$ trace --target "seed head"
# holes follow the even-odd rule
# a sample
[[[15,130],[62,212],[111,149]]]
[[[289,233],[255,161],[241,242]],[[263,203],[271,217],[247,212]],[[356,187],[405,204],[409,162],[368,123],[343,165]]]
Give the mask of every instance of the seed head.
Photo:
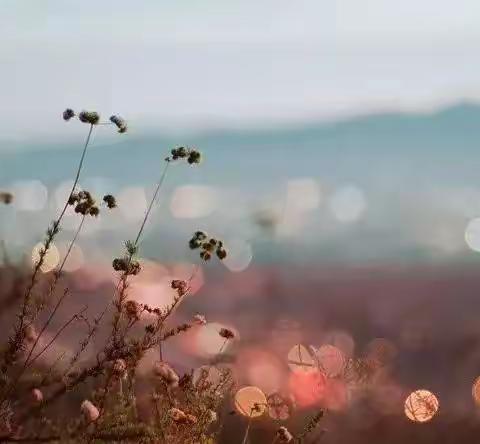
[[[277,436],[279,440],[280,443],[289,443],[293,441],[293,435],[289,432],[287,428],[282,426],[277,431]]]
[[[126,316],[131,320],[138,320],[140,317],[141,311],[141,307],[139,303],[133,300],[127,300],[125,304],[124,309]]]
[[[108,194],[104,196],[103,195],[103,200],[109,209],[117,208],[116,207],[117,205],[115,197],[112,195]]]
[[[156,362],[154,366],[154,374],[158,377],[162,379],[167,385],[169,387],[173,388],[178,386],[180,379],[176,372],[172,369],[170,365],[164,362]]]
[[[221,328],[219,332],[219,335],[224,338],[227,339],[232,339],[236,336],[235,335],[230,329],[225,328]]]
[[[72,109],[68,108],[63,112],[63,119],[66,121],[68,121],[75,116],[75,112]]]
[[[168,413],[172,420],[176,422],[185,422],[186,420],[186,414],[181,410],[177,408],[174,407],[170,409]]]
[[[13,200],[13,194],[8,192],[0,192],[0,202],[6,204],[6,205],[10,204]]]
[[[112,115],[110,118],[110,121],[117,126],[119,134],[120,133],[125,133],[127,130],[127,126],[126,121],[122,118],[116,115]]]
[[[100,117],[98,113],[93,111],[81,111],[78,117],[80,121],[84,123],[88,123],[92,125],[95,125],[99,123]]]
[[[194,314],[193,320],[195,324],[200,325],[202,326],[207,324],[207,321],[204,315],[200,314],[196,314],[195,316]]]

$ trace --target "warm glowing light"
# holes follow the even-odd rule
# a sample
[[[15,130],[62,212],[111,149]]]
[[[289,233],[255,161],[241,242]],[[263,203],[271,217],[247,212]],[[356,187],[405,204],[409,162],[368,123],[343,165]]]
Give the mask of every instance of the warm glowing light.
[[[203,326],[199,326],[194,333],[195,333],[195,343],[196,347],[193,351],[197,354],[203,356],[211,357],[224,352],[230,347],[232,340],[226,340],[225,338],[221,337],[219,333],[222,328],[227,328],[235,333],[235,338],[238,338],[238,332],[231,327],[218,323],[213,322]]]
[[[358,221],[362,216],[366,209],[367,205],[365,196],[362,190],[355,186],[346,186],[337,190],[331,198],[329,202],[330,209],[337,220],[343,223],[349,223]]]
[[[480,406],[480,375],[474,382],[473,386],[472,387],[472,395],[474,400],[476,404]]]
[[[15,197],[13,201],[13,205],[17,210],[26,211],[37,211],[41,210],[45,207],[48,197],[48,191],[44,184],[37,180],[32,180],[28,181],[23,181],[13,184],[11,190]]]
[[[313,355],[313,352],[308,349],[304,346],[300,344],[298,344],[291,348],[288,354],[288,364],[291,370],[293,371],[312,372],[317,371],[316,361]]]
[[[225,243],[228,253],[227,257],[222,261],[227,268],[231,271],[236,272],[240,272],[245,270],[250,264],[252,260],[253,256],[252,249],[250,243],[246,241],[238,239],[229,240]]]
[[[405,401],[405,414],[411,421],[423,423],[431,420],[436,414],[439,408],[439,402],[436,396],[428,390],[421,389],[413,392],[409,395]]]
[[[293,371],[290,375],[288,384],[290,393],[292,394],[297,404],[301,407],[308,407],[319,403],[323,398],[325,393],[326,381],[325,375],[318,370],[309,372],[299,371]]]
[[[341,350],[343,354],[347,357],[352,357],[354,353],[355,345],[354,340],[350,334],[344,331],[335,330],[326,334],[324,342],[327,344],[331,344]]]
[[[187,185],[183,186],[177,187],[173,194],[170,206],[171,211],[174,217],[179,218],[196,218],[205,217],[209,215],[215,210],[217,202],[217,194],[214,188],[209,186],[197,185]]]
[[[58,264],[60,259],[60,255],[58,250],[56,246],[51,242],[50,246],[43,259],[42,265],[40,266],[40,270],[45,273],[52,271]],[[36,266],[40,259],[40,252],[44,247],[43,243],[39,243],[33,248],[31,257],[32,261],[32,265]]]
[[[476,252],[480,252],[480,218],[475,218],[470,221],[467,226],[465,230],[465,240],[469,248]]]
[[[142,219],[144,217],[147,207],[147,200],[144,188],[136,186],[138,187],[128,187],[123,189],[116,197],[119,210],[125,219],[130,222],[135,222]]]
[[[342,373],[344,369],[346,360],[344,355],[341,350],[336,347],[332,345],[327,344],[322,346],[317,350],[316,354],[320,368],[328,377],[334,377]]]
[[[283,368],[282,363],[277,356],[266,350],[255,347],[245,348],[237,354],[237,370],[242,374],[245,374],[247,382],[250,384],[258,387],[266,393],[271,393],[279,390],[283,379]]]
[[[243,415],[249,417],[254,418],[262,416],[265,412],[267,408],[267,400],[264,393],[257,387],[253,386],[247,386],[242,388],[236,393],[234,398],[235,406],[236,410]]]
[[[307,211],[316,209],[319,205],[321,200],[320,190],[317,181],[312,178],[299,178],[297,179],[289,180],[287,186],[287,199],[286,210],[291,211]]]
[[[292,407],[291,403],[286,400],[283,396],[278,393],[273,393],[267,397],[268,413],[271,418],[275,420],[287,420],[291,415]]]
[[[78,270],[84,265],[85,261],[83,251],[80,246],[74,244],[71,249],[69,256],[66,261],[63,269],[68,272],[73,272]],[[58,247],[62,257],[63,258],[66,254],[68,250],[69,244],[65,243],[61,243]]]

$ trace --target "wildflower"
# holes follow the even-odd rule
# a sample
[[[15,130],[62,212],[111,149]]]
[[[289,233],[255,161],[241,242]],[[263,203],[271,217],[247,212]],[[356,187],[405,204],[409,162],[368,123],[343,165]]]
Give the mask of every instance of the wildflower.
[[[224,247],[223,242],[217,239],[213,238],[207,239],[207,234],[201,231],[197,231],[189,241],[189,246],[192,250],[201,248],[200,255],[201,259],[206,262],[210,260],[214,251],[219,260],[223,260],[227,256],[227,252]]]
[[[68,205],[73,205],[78,202],[80,201],[80,197],[79,197],[78,193],[72,193],[69,197],[68,201]]]
[[[207,415],[207,421],[210,423],[216,422],[218,418],[218,417],[216,412],[212,410],[208,410]]]
[[[140,318],[141,308],[140,304],[133,300],[127,300],[124,307],[127,317],[131,320],[137,320]]]
[[[173,421],[178,422],[183,422],[185,421],[187,416],[186,415],[183,411],[177,408],[173,407],[168,412]]]
[[[84,400],[81,405],[81,410],[85,417],[88,422],[93,422],[97,420],[100,415],[100,413],[98,409],[92,402],[88,400]]]
[[[75,112],[72,109],[68,108],[63,112],[63,119],[66,121],[68,121],[75,116]]]
[[[236,336],[235,335],[230,329],[225,328],[221,328],[219,332],[219,335],[224,338],[227,339],[232,339]]]
[[[161,378],[168,386],[172,388],[177,387],[180,379],[176,372],[172,369],[170,365],[164,362],[156,362],[154,367],[154,371],[155,375]]]
[[[92,216],[97,217],[99,214],[99,208],[95,206],[93,206],[88,209],[88,214]]]
[[[172,158],[173,160],[177,160],[179,158],[183,158],[187,157],[188,153],[188,150],[184,147],[179,147],[171,150]]]
[[[186,422],[190,424],[195,424],[199,421],[197,419],[194,415],[188,414],[186,416]]]
[[[201,154],[199,151],[195,150],[191,150],[188,157],[187,162],[190,164],[199,164],[201,160]]]
[[[122,118],[116,115],[112,115],[110,118],[110,121],[118,127],[118,132],[121,133],[125,133],[127,130],[127,126],[126,121]]]
[[[92,125],[95,125],[99,123],[100,117],[98,113],[96,112],[82,111],[78,116],[79,120],[84,123],[88,123]]]
[[[127,262],[125,258],[115,258],[112,263],[112,266],[115,271],[126,271],[127,267]]]
[[[199,314],[195,314],[197,315],[194,315],[193,320],[195,324],[200,325],[202,326],[207,324],[207,321],[204,315]]]
[[[204,251],[200,252],[200,256],[202,260],[203,259],[206,262],[210,260],[211,258],[211,254],[207,251]]]
[[[186,281],[182,280],[172,280],[171,284],[171,288],[174,289],[176,289],[179,296],[183,296],[187,291],[188,289],[188,285]]]
[[[126,373],[126,369],[127,367],[126,362],[122,359],[116,359],[114,363],[112,369],[114,374],[119,377],[124,377]]]
[[[11,203],[13,200],[13,194],[8,192],[0,192],[0,202],[1,202],[7,205]]]
[[[103,200],[109,209],[117,208],[115,207],[117,206],[115,197],[112,195],[108,194],[108,195],[103,196]]]
[[[43,398],[44,399],[42,391],[37,388],[33,388],[35,389],[32,389],[31,393],[33,400],[35,403],[39,403],[43,402]]]
[[[293,437],[286,427],[283,426],[279,428],[277,432],[277,436],[278,438],[280,443],[289,443],[293,441]]]

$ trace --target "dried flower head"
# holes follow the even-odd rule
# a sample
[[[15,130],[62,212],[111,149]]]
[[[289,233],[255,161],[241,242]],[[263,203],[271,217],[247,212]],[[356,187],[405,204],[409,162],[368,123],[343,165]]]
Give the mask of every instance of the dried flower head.
[[[199,314],[195,314],[193,318],[194,323],[198,325],[202,325],[202,326],[207,324],[207,321],[204,315]]]
[[[209,261],[211,258],[214,251],[219,260],[225,259],[227,255],[227,252],[222,241],[215,238],[211,238],[207,241],[208,237],[207,234],[201,231],[196,231],[192,237],[189,241],[189,246],[192,250],[196,249],[200,249],[200,258],[205,261]]]
[[[221,328],[219,332],[219,335],[224,338],[230,340],[228,339],[233,339],[235,338],[235,334],[229,329],[225,328]]]
[[[172,280],[171,283],[171,288],[177,290],[178,295],[181,296],[185,295],[187,293],[188,289],[188,284],[186,281],[182,280]]]
[[[154,374],[161,379],[166,383],[168,387],[174,388],[178,386],[180,378],[170,365],[164,362],[156,362],[154,366]]]
[[[193,416],[195,415],[187,414],[186,417],[186,422],[190,424],[196,424],[198,422],[197,417]]]
[[[99,417],[100,413],[98,409],[92,402],[88,400],[84,400],[81,405],[81,410],[85,418],[88,422],[92,422],[96,421]]]
[[[113,373],[118,377],[123,377],[126,375],[126,371],[127,367],[126,362],[122,359],[117,359],[113,364],[112,369]]]
[[[13,200],[13,194],[8,192],[0,192],[0,202],[7,205],[11,203]]]
[[[110,118],[110,121],[117,126],[119,134],[120,133],[125,133],[127,130],[127,126],[126,121],[122,118],[116,115],[112,115]]]
[[[99,123],[100,117],[98,113],[93,111],[83,111],[79,113],[78,117],[80,121],[84,123],[88,123],[92,125],[95,125]]]
[[[31,394],[32,398],[35,403],[39,403],[43,402],[43,398],[44,400],[43,394],[41,390],[37,388],[33,388],[35,389],[32,389]]]
[[[167,160],[171,160],[175,161],[179,159],[186,159],[189,164],[191,165],[195,164],[199,164],[201,160],[201,154],[198,150],[194,149],[188,148],[181,146],[171,150],[171,158],[167,158]]]
[[[112,209],[117,207],[117,205],[115,197],[112,195],[108,194],[104,196],[103,195],[103,200],[109,209]]]
[[[280,443],[289,443],[293,441],[293,436],[288,430],[286,427],[282,426],[277,431],[277,436]]]
[[[74,117],[75,117],[75,113],[72,109],[68,108],[63,112],[63,119],[66,121],[68,121]]]
[[[180,423],[181,422],[185,422],[186,420],[186,414],[181,410],[177,408],[173,407],[168,411],[169,415],[173,421]]]
[[[212,423],[217,421],[218,417],[216,412],[212,410],[208,410],[207,415],[207,421],[208,423]]]
[[[141,305],[137,302],[133,300],[129,300],[125,302],[124,309],[126,316],[131,320],[137,320],[140,318],[141,310]]]

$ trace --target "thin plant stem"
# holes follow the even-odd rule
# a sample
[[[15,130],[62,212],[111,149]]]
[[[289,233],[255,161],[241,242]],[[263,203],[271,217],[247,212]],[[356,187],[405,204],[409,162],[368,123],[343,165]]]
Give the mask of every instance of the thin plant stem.
[[[251,411],[249,418],[245,432],[242,442],[242,444],[247,444],[248,440],[249,433],[252,420],[252,413]]]

